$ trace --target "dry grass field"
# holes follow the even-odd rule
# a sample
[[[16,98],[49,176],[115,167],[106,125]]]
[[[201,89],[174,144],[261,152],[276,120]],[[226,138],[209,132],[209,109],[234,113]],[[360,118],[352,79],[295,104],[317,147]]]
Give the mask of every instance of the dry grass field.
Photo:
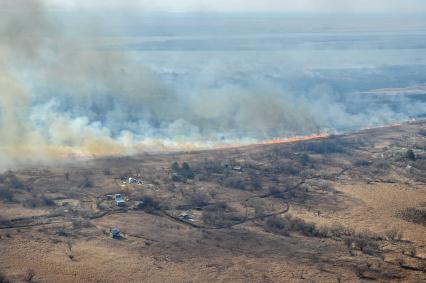
[[[352,134],[291,143],[260,145],[204,151],[103,158],[6,172],[0,175],[0,282],[364,282],[368,281],[391,282],[426,282],[426,132],[426,122],[416,122],[391,127],[371,129]],[[117,206],[110,194],[122,194],[125,206]],[[109,231],[116,226],[121,232],[121,239],[113,239]]]

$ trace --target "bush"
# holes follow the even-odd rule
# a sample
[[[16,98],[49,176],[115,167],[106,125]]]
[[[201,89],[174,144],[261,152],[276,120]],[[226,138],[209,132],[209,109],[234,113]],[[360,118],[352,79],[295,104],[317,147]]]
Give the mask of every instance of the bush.
[[[390,229],[392,230],[388,230],[385,234],[388,240],[391,241],[401,240],[403,236],[403,234],[402,232],[395,229]]]
[[[365,167],[371,165],[371,162],[369,160],[361,159],[356,159],[358,160],[353,161],[353,165],[357,167]]]
[[[29,268],[26,272],[24,279],[24,281],[28,282],[32,282],[33,278],[35,275],[35,274],[34,270],[30,269]]]
[[[284,235],[289,235],[289,231],[299,232],[307,236],[314,236],[316,237],[321,236],[319,231],[314,224],[305,222],[304,220],[296,217],[292,217],[291,215],[287,215],[283,218],[274,216],[267,219],[266,224],[267,231]]]
[[[279,163],[281,164],[277,164],[273,169],[274,174],[275,173],[289,175],[299,175],[301,170],[301,169],[294,165],[287,163]]]
[[[302,165],[306,166],[311,160],[308,154],[304,153],[300,156],[299,155],[299,160],[302,164]]]
[[[278,197],[282,196],[283,192],[284,191],[279,188],[280,187],[274,186],[270,186],[268,189],[270,195]]]
[[[53,200],[49,198],[44,195],[43,196],[42,194],[41,199],[42,206],[55,206],[56,204]]]
[[[63,228],[61,228],[55,233],[59,236],[63,237],[67,237],[71,236],[71,232],[70,231]]]
[[[412,161],[416,161],[416,156],[413,150],[412,149],[408,149],[410,150],[407,150],[406,155],[405,153],[406,158]]]
[[[13,193],[9,190],[11,189],[7,189],[2,187],[1,189],[0,187],[0,199],[4,200],[5,201],[9,202],[13,201]]]
[[[188,179],[192,179],[194,178],[194,174],[188,163],[184,162],[182,165],[181,171],[181,175]]]
[[[333,139],[328,139],[326,140],[320,140],[301,143],[298,145],[298,149],[302,150],[303,151],[309,151],[314,153],[323,154],[338,153],[342,153],[346,152],[346,150],[347,142],[343,140]]]
[[[250,179],[250,183],[251,187],[255,190],[259,190],[262,189],[262,185],[261,181],[259,177],[255,175],[253,175]]]
[[[55,202],[46,196],[44,195],[39,196],[37,195],[31,195],[33,196],[29,199],[27,199],[23,202],[23,206],[26,207],[33,208],[45,206],[55,206],[56,204]]]
[[[191,196],[191,205],[197,207],[203,207],[209,204],[209,197],[203,193],[197,192]]]
[[[227,177],[224,182],[225,186],[226,186],[237,189],[241,190],[245,190],[246,188],[245,180],[243,178],[239,177]]]
[[[419,135],[424,136],[422,137],[426,137],[426,129],[423,129],[419,131]]]
[[[404,253],[405,253],[412,257],[416,257],[417,255],[417,251],[415,246],[411,246],[407,247],[404,251]]]
[[[172,180],[177,182],[180,181],[184,182],[188,179],[193,179],[195,175],[188,163],[184,162],[180,168],[179,164],[177,162],[173,162],[171,166],[172,176]]]
[[[20,190],[25,189],[25,184],[20,180],[12,173],[9,173],[7,177],[8,183],[10,188],[15,189],[16,189]]]
[[[152,213],[160,209],[160,205],[158,201],[157,200],[150,196],[144,196],[138,206],[138,208],[144,210],[145,212]]]
[[[419,209],[411,207],[412,208],[407,208],[397,214],[405,220],[408,221],[426,226],[426,210],[424,209]]]
[[[285,221],[281,218],[274,216],[273,217],[269,217],[266,221],[266,230],[269,232],[280,234],[287,236],[289,236],[290,229]]]
[[[88,178],[90,177],[85,176],[84,180],[83,181],[80,186],[80,187],[85,188],[89,188],[93,187],[93,181]]]
[[[233,209],[223,202],[213,205],[206,206],[203,212],[202,217],[203,222],[209,225],[220,227],[224,227],[228,225],[231,225],[235,223],[241,222],[245,217],[239,214]]]
[[[171,166],[172,173],[173,172],[179,173],[178,172],[180,171],[180,167],[178,163],[177,162],[173,162]]]
[[[205,211],[224,211],[231,210],[227,203],[221,201],[215,204],[210,205],[205,207]]]

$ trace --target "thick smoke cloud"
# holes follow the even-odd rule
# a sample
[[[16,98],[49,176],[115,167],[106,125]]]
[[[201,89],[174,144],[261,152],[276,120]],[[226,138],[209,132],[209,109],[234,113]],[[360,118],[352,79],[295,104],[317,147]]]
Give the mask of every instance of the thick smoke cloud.
[[[278,60],[282,56],[274,51],[277,42],[264,38],[268,44],[266,50],[245,39],[220,41],[214,36],[203,41],[175,37],[150,41],[134,45],[119,37],[113,37],[113,43],[103,41],[110,24],[105,18],[95,19],[87,15],[84,23],[70,29],[66,20],[59,21],[60,16],[47,13],[42,1],[6,1],[0,3],[0,154],[0,170],[23,164],[58,161],[72,154],[90,155],[129,154],[146,151],[192,149],[228,143],[247,143],[270,138],[318,133],[347,131],[404,120],[426,112],[425,103],[408,101],[401,97],[389,104],[375,103],[361,95],[348,97],[341,94],[374,88],[378,82],[364,89],[351,88],[351,80],[340,82],[341,72],[334,82],[335,74],[299,66],[295,67],[289,65],[277,67],[265,62]],[[141,49],[154,51],[175,48],[186,51],[198,48],[203,52],[200,65],[191,56],[180,62],[188,52],[172,56],[160,55],[154,60],[154,53],[142,58],[135,53]],[[259,50],[271,56],[259,63],[251,55],[245,59],[237,52],[225,53],[228,59],[209,57],[207,50],[234,50],[235,46],[244,50]],[[366,81],[362,76],[369,70],[353,70],[350,76],[360,76],[355,81]],[[155,30],[157,25],[147,20],[148,32]],[[286,39],[285,44],[305,44]],[[279,48],[288,48],[280,38]],[[406,72],[406,74],[419,74],[418,70]],[[386,74],[382,86],[387,86]],[[191,23],[187,30],[195,29]],[[133,34],[127,30],[118,32]],[[421,82],[424,77],[414,78]],[[376,74],[375,81],[382,77]]]

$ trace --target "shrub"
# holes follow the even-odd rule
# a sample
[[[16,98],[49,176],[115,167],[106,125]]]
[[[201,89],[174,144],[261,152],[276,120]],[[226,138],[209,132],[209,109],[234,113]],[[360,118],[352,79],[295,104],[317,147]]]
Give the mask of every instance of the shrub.
[[[93,181],[88,178],[90,177],[85,176],[84,180],[83,181],[80,186],[80,187],[85,188],[89,188],[93,187]]]
[[[13,201],[13,193],[9,190],[11,189],[7,189],[3,187],[1,187],[0,190],[0,199],[4,200],[5,201],[9,202]]]
[[[302,165],[306,166],[311,160],[308,154],[304,153],[303,154],[299,156],[299,160],[302,164]]]
[[[285,221],[281,218],[274,216],[273,217],[269,217],[266,221],[266,230],[269,232],[276,233],[288,236],[290,231],[290,229]]]
[[[195,175],[188,163],[184,162],[180,168],[179,164],[177,162],[173,162],[171,166],[172,174],[172,180],[177,182],[180,181],[184,182],[188,179],[193,179]]]
[[[426,129],[423,129],[419,131],[419,135],[426,137]]]
[[[395,229],[392,229],[387,231],[386,230],[385,234],[388,240],[391,241],[401,240],[403,236],[402,232]]]
[[[358,159],[354,161],[353,164],[354,166],[359,167],[365,167],[370,165],[372,163],[368,160],[362,159]]]
[[[228,206],[228,204],[226,203],[221,201],[221,202],[207,206],[205,208],[206,211],[224,211],[232,209]]]
[[[171,166],[172,173],[173,172],[174,172],[178,173],[180,169],[180,167],[178,163],[177,162],[173,162]]]
[[[412,245],[408,247],[407,247],[405,251],[403,252],[405,253],[412,257],[416,257],[417,253],[416,247]]]
[[[7,178],[10,188],[17,189],[25,189],[25,184],[20,180],[12,173],[10,174],[9,174]]]
[[[202,207],[208,205],[209,201],[209,197],[206,195],[200,192],[197,192],[191,196],[191,205],[197,207]]]
[[[55,206],[56,204],[55,202],[46,196],[44,195],[39,196],[34,194],[31,198],[27,199],[23,202],[23,206],[26,207],[33,208],[45,206]]]
[[[227,177],[224,182],[225,186],[226,186],[241,190],[245,190],[246,188],[245,180],[243,178],[239,177]]]
[[[262,185],[261,181],[259,177],[255,175],[253,175],[250,179],[250,183],[251,187],[255,190],[259,190],[262,189]]]
[[[426,226],[426,210],[424,209],[420,209],[412,207],[411,208],[407,208],[397,214],[405,220],[408,221]]]
[[[347,152],[346,151],[345,147],[347,146],[347,142],[343,140],[333,139],[327,139],[325,140],[320,140],[301,143],[298,145],[298,149],[320,154],[341,153]]]
[[[299,175],[301,170],[301,169],[296,166],[293,165],[288,163],[279,163],[281,164],[277,164],[274,168],[273,171],[276,173],[288,175]]]
[[[209,174],[212,173],[222,173],[225,169],[229,167],[229,165],[226,165],[224,166],[219,162],[218,161],[204,160],[204,163],[203,163],[201,168],[199,168],[205,171],[205,172]]]
[[[218,227],[224,227],[228,225],[231,225],[244,219],[244,216],[239,214],[233,209],[223,202],[218,203],[213,205],[206,206],[204,210],[202,215],[202,219],[204,223]]]
[[[204,223],[218,227],[225,227],[241,221],[245,218],[243,216],[239,214],[234,212],[214,211],[204,211],[202,215],[202,219]]]
[[[184,162],[182,165],[181,171],[181,175],[188,179],[192,179],[194,178],[194,174],[188,163]]]
[[[28,282],[32,282],[33,278],[34,278],[35,274],[34,270],[30,269],[29,268],[26,272],[24,279],[24,281]]]
[[[42,194],[41,199],[42,206],[55,206],[56,204],[53,200],[44,195],[43,196]]]
[[[289,231],[299,232],[307,236],[320,236],[320,232],[315,226],[314,224],[305,222],[304,220],[296,217],[292,217],[291,215],[287,215],[283,218],[274,216],[267,219],[266,224],[267,231],[271,232],[285,235],[289,235]]]
[[[145,212],[152,213],[160,209],[160,205],[158,201],[157,200],[150,196],[144,196],[138,206],[138,208],[144,210]]]
[[[412,149],[408,149],[405,155],[407,159],[411,160],[412,161],[416,161],[416,156],[413,150]]]
[[[278,187],[276,186],[270,186],[268,189],[270,195],[278,197],[282,196],[283,191]]]
[[[63,228],[61,228],[55,233],[59,236],[63,237],[67,237],[71,236],[71,232]]]

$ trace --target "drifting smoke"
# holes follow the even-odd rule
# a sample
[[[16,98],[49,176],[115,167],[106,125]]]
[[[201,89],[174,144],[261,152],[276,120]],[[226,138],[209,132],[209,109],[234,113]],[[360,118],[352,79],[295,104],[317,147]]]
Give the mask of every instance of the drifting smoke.
[[[101,26],[85,26],[86,34],[72,34],[45,11],[42,1],[28,0],[7,0],[0,3],[0,153],[0,169],[33,162],[47,162],[74,154],[92,155],[128,154],[146,151],[155,151],[179,149],[192,149],[236,142],[244,143],[273,138],[333,131],[343,131],[408,119],[413,106],[406,104],[411,110],[403,113],[385,105],[366,111],[362,99],[356,103],[362,111],[357,111],[356,107],[350,110],[339,95],[327,85],[319,84],[299,91],[286,87],[268,72],[254,77],[242,75],[230,79],[220,65],[208,64],[196,74],[171,79],[150,67],[141,63],[128,52],[122,52],[111,49],[100,50],[97,33]],[[417,104],[414,108],[419,114],[426,109],[424,104]],[[264,72],[261,67],[253,73]]]

